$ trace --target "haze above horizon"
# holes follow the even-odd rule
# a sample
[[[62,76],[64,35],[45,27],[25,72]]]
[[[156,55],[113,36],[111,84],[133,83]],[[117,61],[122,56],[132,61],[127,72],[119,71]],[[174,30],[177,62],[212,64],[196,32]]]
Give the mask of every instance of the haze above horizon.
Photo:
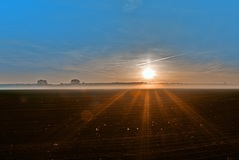
[[[33,83],[40,79],[45,79],[50,83],[65,83],[74,78],[78,79],[82,82],[141,82],[145,80],[141,73],[147,68],[151,68],[156,75],[148,81],[167,83],[175,82],[210,83],[239,83],[239,34],[238,30],[239,26],[239,1],[235,0],[228,1],[188,0],[180,1],[176,0],[166,1],[131,0],[104,0],[100,1],[94,0],[84,1],[74,0],[70,1],[62,0],[56,1],[38,0],[32,1],[24,0],[20,1],[14,0],[0,1],[0,84],[19,83]]]

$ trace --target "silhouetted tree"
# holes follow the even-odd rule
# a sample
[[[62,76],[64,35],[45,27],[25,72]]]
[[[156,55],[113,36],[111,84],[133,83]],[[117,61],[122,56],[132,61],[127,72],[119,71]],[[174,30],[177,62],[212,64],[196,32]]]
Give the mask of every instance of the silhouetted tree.
[[[77,79],[73,79],[71,80],[71,84],[77,85],[75,84],[80,84],[80,81]]]
[[[41,85],[45,85],[48,84],[46,80],[41,80],[43,79],[39,80],[38,79],[37,84]]]

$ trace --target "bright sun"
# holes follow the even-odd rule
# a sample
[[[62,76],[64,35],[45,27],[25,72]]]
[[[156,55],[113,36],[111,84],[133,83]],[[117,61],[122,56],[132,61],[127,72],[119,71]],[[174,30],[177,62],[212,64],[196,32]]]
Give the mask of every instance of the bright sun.
[[[155,71],[149,68],[146,68],[143,72],[143,77],[146,79],[152,79],[155,75]]]

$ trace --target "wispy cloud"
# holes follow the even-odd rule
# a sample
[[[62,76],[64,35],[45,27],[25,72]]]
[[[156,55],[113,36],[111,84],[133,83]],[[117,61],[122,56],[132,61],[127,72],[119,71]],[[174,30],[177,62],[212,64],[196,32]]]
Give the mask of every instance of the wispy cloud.
[[[193,81],[220,80],[225,81],[228,79],[236,79],[238,71],[235,66],[231,67],[217,57],[215,51],[191,51],[177,50],[162,48],[151,48],[142,50],[128,51],[113,51],[108,47],[88,47],[69,50],[61,50],[61,51],[50,49],[43,45],[25,42],[21,42],[17,43],[15,42],[12,44],[7,44],[13,47],[4,51],[9,51],[9,54],[2,54],[0,61],[0,65],[3,66],[15,67],[15,72],[18,72],[18,68],[25,68],[25,75],[30,69],[33,77],[44,75],[47,75],[50,80],[61,81],[55,77],[63,77],[62,81],[70,79],[73,77],[78,77],[87,82],[97,82],[102,81],[106,82],[121,81],[143,81],[142,75],[141,75],[144,68],[149,65],[156,70],[158,77],[156,77],[156,81],[163,81],[161,80],[170,81]],[[40,71],[44,74],[39,74]]]
[[[146,67],[143,65],[149,64],[156,70],[164,68],[168,70],[176,70],[172,68],[180,64],[177,60],[173,59],[173,57],[179,57],[190,53],[186,53],[178,54],[176,55],[164,49],[152,49],[147,52],[143,52],[131,53],[127,52],[115,54],[113,54],[107,57],[99,58],[95,59],[93,58],[83,64],[70,64],[66,66],[62,66],[64,67],[62,69],[67,71],[76,72],[80,74],[86,74],[97,75],[94,77],[101,76],[110,77],[112,81],[113,80],[129,80],[129,79],[137,81],[143,80],[141,75],[143,70]],[[162,60],[164,60],[169,59],[171,58],[172,59],[168,62]],[[155,62],[159,62],[160,61],[164,61],[161,63],[153,63]],[[145,61],[148,61],[152,63],[145,63]],[[163,58],[157,59],[159,58],[157,57],[165,57]],[[161,70],[160,73],[161,73],[165,72]],[[172,56],[167,56],[167,55],[171,55]]]
[[[165,57],[153,60],[149,60],[148,62],[142,63],[137,64],[136,66],[141,66],[151,64],[156,62],[163,61],[169,59],[178,57],[183,56],[191,53],[184,53],[182,54],[181,54],[170,56]]]
[[[142,1],[143,0],[126,0],[125,6],[124,7],[125,11],[132,11],[138,8]]]
[[[5,68],[17,67],[26,68],[26,72],[28,70],[43,70],[49,68],[54,68],[54,66],[58,66],[63,63],[64,59],[64,55],[60,52],[55,51],[51,49],[44,45],[39,45],[41,44],[26,41],[14,40],[10,40],[8,41],[4,41],[4,43],[1,43],[0,48],[1,59],[0,60],[0,65],[5,66]],[[15,70],[16,73],[19,70]]]

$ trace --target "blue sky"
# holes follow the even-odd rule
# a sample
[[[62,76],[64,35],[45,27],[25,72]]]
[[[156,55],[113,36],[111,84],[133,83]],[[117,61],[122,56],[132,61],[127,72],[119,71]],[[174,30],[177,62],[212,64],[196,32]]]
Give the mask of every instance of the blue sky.
[[[37,0],[32,1],[26,0],[9,0],[0,2],[0,83],[34,83],[39,79],[47,79],[49,83],[65,83],[74,78],[87,82],[143,81],[142,72],[147,66],[155,70],[156,76],[152,81],[159,82],[228,82],[239,83],[239,17],[239,0],[220,0],[216,1],[200,0],[117,0]],[[137,65],[142,63],[154,61],[166,57],[174,57],[145,65]]]

